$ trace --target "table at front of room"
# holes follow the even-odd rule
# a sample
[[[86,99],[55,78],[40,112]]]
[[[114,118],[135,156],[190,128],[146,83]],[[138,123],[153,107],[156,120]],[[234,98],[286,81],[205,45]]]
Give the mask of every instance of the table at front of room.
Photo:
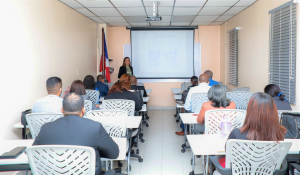
[[[227,139],[223,139],[218,135],[214,135],[202,134],[200,135],[188,135],[187,138],[188,141],[192,151],[192,171],[189,175],[193,175],[194,171],[195,163],[194,158],[195,160],[195,156],[201,156],[202,158],[203,175],[206,175],[208,170],[208,166],[209,158],[210,155],[224,155],[226,154],[225,150],[225,146]],[[288,153],[289,154],[299,154],[300,148],[300,139],[285,139],[285,141],[289,141],[293,143]],[[206,165],[204,163],[204,158],[205,154],[207,156]]]

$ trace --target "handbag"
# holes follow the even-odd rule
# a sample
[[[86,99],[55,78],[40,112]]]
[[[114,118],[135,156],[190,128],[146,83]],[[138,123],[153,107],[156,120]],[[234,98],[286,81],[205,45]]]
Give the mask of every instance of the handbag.
[[[297,139],[300,138],[300,113],[286,112],[285,112],[281,114],[280,123],[282,125],[287,129],[287,133],[285,134],[285,138]]]
[[[27,125],[26,116],[28,114],[32,113],[32,111],[33,110],[29,109],[24,111],[21,113],[21,124],[25,126]]]

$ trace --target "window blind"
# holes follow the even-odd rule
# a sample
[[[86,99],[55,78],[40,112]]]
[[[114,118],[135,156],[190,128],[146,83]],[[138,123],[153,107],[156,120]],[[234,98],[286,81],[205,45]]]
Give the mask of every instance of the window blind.
[[[228,83],[233,85],[238,86],[238,30],[235,28],[229,31],[228,30],[229,36],[229,72],[229,78]]]
[[[270,17],[269,45],[269,84],[276,84],[280,87],[281,91],[285,96],[290,103],[295,104],[296,86],[296,14],[296,9],[295,5],[291,3],[292,4],[285,4],[282,6],[271,11],[270,12],[271,16]]]

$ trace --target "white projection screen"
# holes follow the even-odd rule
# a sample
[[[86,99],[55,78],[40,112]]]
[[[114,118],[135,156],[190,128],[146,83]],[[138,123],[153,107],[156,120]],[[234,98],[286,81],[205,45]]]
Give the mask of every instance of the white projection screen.
[[[194,30],[131,30],[131,52],[132,54],[131,63],[133,67],[133,72],[135,76],[139,79],[190,79],[190,77],[194,75]]]

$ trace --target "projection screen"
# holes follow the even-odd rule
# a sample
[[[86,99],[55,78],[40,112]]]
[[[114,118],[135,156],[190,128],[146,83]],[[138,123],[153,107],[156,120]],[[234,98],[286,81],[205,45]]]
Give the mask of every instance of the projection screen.
[[[131,30],[131,52],[132,54],[131,63],[133,67],[133,72],[135,76],[139,79],[188,79],[194,75],[194,30]]]

